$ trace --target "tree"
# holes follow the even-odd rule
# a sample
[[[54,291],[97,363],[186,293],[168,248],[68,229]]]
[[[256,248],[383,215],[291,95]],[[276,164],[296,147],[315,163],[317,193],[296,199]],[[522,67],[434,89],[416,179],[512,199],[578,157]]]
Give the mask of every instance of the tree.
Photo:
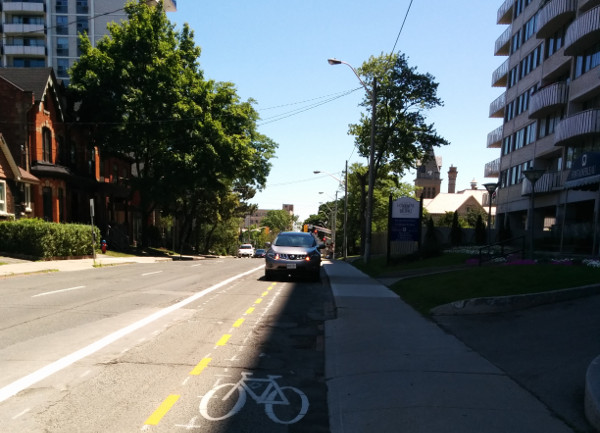
[[[475,241],[477,245],[482,245],[486,243],[486,242],[487,234],[486,232],[485,225],[483,221],[482,214],[478,215],[475,227]],[[491,244],[491,240],[490,238],[487,242]]]
[[[404,55],[396,53],[390,55],[382,54],[378,57],[371,56],[358,70],[368,88],[373,89],[373,83],[377,83],[375,94],[376,100],[376,130],[374,146],[374,175],[376,180],[381,172],[388,171],[400,177],[409,169],[416,167],[417,162],[421,160],[436,147],[449,143],[437,134],[432,125],[425,123],[425,111],[444,105],[437,95],[438,85],[430,74],[418,74],[415,68],[409,67]],[[360,123],[350,125],[349,134],[353,135],[359,153],[364,157],[368,157],[371,143],[371,117],[362,113]],[[371,95],[368,94],[361,104],[369,111],[371,110]],[[366,195],[366,186],[361,193]],[[362,200],[366,207],[366,199]]]
[[[292,215],[287,211],[282,209],[280,210],[269,210],[263,219],[262,224],[270,228],[270,231],[278,233],[278,232],[287,231],[291,230],[293,225],[294,219]]]
[[[233,84],[205,80],[198,63],[200,49],[193,43],[193,33],[186,24],[179,34],[167,19],[160,2],[155,6],[148,6],[146,1],[139,0],[126,4],[127,21],[109,25],[110,37],[104,37],[94,48],[87,37],[80,38],[82,55],[70,71],[72,96],[82,103],[78,111],[80,120],[94,126],[92,132],[94,142],[101,150],[129,155],[133,160],[136,175],[132,180],[132,187],[141,194],[139,206],[144,246],[149,216],[157,207],[181,219],[179,235],[182,242],[194,232],[200,215],[211,215],[213,225],[222,221],[221,213],[233,216],[229,194],[233,192],[238,203],[233,209],[244,210],[242,202],[253,196],[256,190],[264,187],[271,165],[269,161],[278,145],[256,131],[257,114],[252,101],[240,102]]]
[[[451,233],[450,231],[451,244],[456,247],[462,243],[462,229],[459,223],[459,217],[458,212],[454,212],[452,220]]]

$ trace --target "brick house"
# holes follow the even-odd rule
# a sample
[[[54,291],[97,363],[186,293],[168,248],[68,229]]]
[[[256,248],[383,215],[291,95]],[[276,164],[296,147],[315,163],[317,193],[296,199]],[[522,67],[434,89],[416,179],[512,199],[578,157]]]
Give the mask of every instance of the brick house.
[[[125,183],[131,175],[131,163],[118,155],[107,155],[102,161],[89,129],[72,121],[64,87],[57,79],[52,68],[0,68],[0,133],[3,138],[0,148],[0,182],[4,182],[6,209],[4,217],[37,217],[48,221],[90,223],[90,199],[94,200],[95,222],[105,237],[112,225],[119,228],[119,236],[124,243],[131,236],[132,224],[129,201],[130,192]],[[25,211],[16,212],[15,205],[25,202]],[[30,205],[26,202],[29,193]]]

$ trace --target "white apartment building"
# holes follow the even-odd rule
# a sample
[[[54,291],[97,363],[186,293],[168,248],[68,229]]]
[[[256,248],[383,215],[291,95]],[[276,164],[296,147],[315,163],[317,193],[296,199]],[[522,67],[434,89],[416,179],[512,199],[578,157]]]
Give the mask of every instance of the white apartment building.
[[[506,89],[490,106],[489,116],[503,121],[500,126],[487,135],[487,148],[499,148],[500,157],[485,166],[485,177],[498,176],[499,186],[496,196],[497,215],[496,228],[509,228],[513,236],[534,234],[536,248],[587,254],[599,254],[600,176],[600,0],[505,0],[498,9],[497,23],[505,27],[495,44],[495,55],[507,57],[492,74],[492,86]],[[532,174],[540,178],[535,181],[527,180]]]
[[[127,18],[124,11],[125,0],[0,0],[0,67],[53,67],[58,79],[68,82],[68,69],[79,56],[78,37],[80,33],[86,32],[94,44],[107,33],[107,23],[118,22]],[[163,5],[165,11],[176,11],[176,0],[164,0]]]

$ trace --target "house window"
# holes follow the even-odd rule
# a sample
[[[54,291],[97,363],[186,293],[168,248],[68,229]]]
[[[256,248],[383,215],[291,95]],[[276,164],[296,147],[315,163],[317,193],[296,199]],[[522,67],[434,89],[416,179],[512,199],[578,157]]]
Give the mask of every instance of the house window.
[[[6,182],[4,181],[0,181],[0,213],[6,213]]]
[[[52,187],[45,187],[42,189],[43,203],[43,219],[46,221],[53,222],[52,207]]]
[[[29,184],[24,184],[24,200],[25,212],[30,212],[32,211],[31,204],[31,185]]]
[[[42,135],[43,142],[42,145],[43,146],[42,150],[43,154],[41,159],[46,162],[52,162],[52,142],[51,131],[47,128],[43,128]]]

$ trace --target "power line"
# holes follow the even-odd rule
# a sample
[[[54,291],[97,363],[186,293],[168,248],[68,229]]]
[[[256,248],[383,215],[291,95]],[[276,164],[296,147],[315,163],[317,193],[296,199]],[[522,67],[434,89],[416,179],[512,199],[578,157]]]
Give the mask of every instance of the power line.
[[[408,16],[408,14],[412,5],[413,1],[414,0],[410,0],[409,6],[408,7],[404,18],[396,39],[392,50],[391,53],[392,54],[395,52],[396,46],[398,42],[400,35],[403,29]]]

